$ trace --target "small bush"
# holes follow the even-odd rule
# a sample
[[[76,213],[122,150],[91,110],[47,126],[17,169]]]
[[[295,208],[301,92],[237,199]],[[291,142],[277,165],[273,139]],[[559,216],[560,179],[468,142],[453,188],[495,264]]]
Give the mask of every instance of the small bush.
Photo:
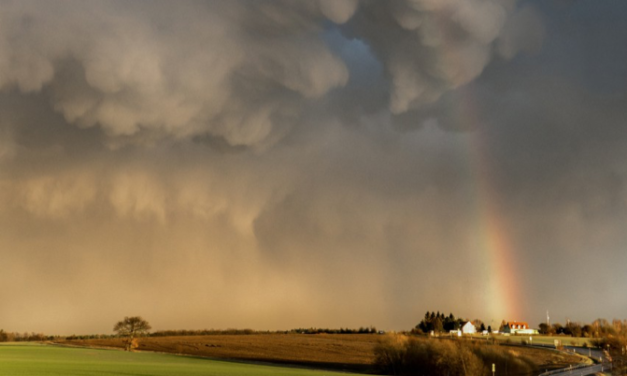
[[[508,370],[512,374],[531,374],[534,370],[534,365],[532,361],[526,357],[517,355],[507,348],[491,346],[478,346],[475,350],[475,352],[482,361],[484,365],[484,375],[491,375],[491,368],[492,364],[495,364],[497,370]]]
[[[378,369],[386,374],[393,375],[401,375],[402,373],[405,361],[406,353],[405,345],[408,340],[407,337],[399,335],[390,335],[375,346],[374,351],[375,359],[374,363]]]
[[[410,338],[402,335],[394,336],[388,336],[375,347],[375,364],[381,373],[392,375],[427,375],[434,376],[457,375],[473,376],[490,375],[492,364],[496,365],[497,369],[507,370],[512,374],[531,374],[534,369],[533,361],[519,355],[506,348],[487,344],[468,341],[443,340]]]

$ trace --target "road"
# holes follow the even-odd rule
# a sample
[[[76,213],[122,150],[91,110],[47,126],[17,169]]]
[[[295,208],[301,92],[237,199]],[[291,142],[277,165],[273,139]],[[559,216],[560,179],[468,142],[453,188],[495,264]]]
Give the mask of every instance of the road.
[[[598,364],[595,365],[569,370],[568,369],[560,371],[555,371],[548,373],[544,373],[540,375],[544,376],[586,376],[593,375],[599,372],[607,371],[609,364]]]
[[[599,349],[593,348],[586,348],[570,346],[564,346],[564,350],[565,349],[569,351],[573,351],[579,354],[593,358],[597,360],[601,359],[601,356],[603,356],[603,352]]]
[[[611,368],[611,363],[604,363],[602,364],[597,364],[579,368],[572,369],[556,370],[551,372],[540,374],[543,376],[587,376],[597,374],[595,373],[606,371]],[[599,360],[604,356],[602,351],[598,349],[585,348],[569,346],[564,346],[565,350],[573,352]]]

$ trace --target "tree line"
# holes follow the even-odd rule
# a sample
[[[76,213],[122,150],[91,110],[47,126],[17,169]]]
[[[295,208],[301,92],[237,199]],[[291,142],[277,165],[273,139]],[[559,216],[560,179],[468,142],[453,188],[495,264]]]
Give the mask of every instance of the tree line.
[[[590,338],[605,337],[609,335],[616,336],[627,336],[627,320],[621,320],[615,319],[610,322],[605,319],[600,318],[588,324],[584,324],[577,322],[567,321],[565,325],[558,323],[554,323],[550,325],[547,323],[540,323],[538,330],[540,334],[551,335],[563,335],[575,337],[585,337]]]
[[[148,335],[154,337],[181,336],[194,336],[217,335],[245,335],[265,333],[267,332],[261,332],[255,331],[251,329],[236,329],[230,328],[225,330],[214,329],[192,330],[162,330],[153,332]]]
[[[10,342],[33,341],[40,341],[53,340],[61,337],[56,336],[48,336],[42,333],[27,333],[7,332],[1,329],[0,330],[0,342]]]
[[[376,326],[360,327],[356,329],[346,328],[341,328],[337,329],[331,328],[317,328],[313,327],[307,328],[298,328],[289,330],[269,331],[261,331],[250,329],[232,329],[234,328],[224,329],[180,330],[160,330],[144,334],[149,337],[194,336],[221,335],[242,335],[265,334],[323,334],[373,334],[378,333]],[[73,335],[61,338],[69,340],[103,339],[119,337],[121,335],[115,334],[108,335],[98,334],[91,334],[87,335]]]
[[[336,329],[323,328],[293,329],[290,331],[291,333],[310,334],[370,334],[374,334],[378,333],[377,328],[373,326],[368,327],[361,327],[357,329],[342,328]]]
[[[420,334],[434,332],[449,332],[455,330],[460,330],[464,324],[471,320],[455,317],[452,312],[447,316],[440,312],[431,312],[427,311],[423,319],[410,331],[415,334]],[[486,328],[486,326],[479,318],[471,321],[478,331],[482,331],[486,330],[490,332],[492,331],[491,325]]]

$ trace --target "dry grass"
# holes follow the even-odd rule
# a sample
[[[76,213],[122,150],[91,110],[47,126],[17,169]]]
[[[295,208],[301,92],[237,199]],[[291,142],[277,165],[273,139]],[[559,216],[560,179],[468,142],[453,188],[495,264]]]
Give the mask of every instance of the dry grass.
[[[141,338],[138,350],[183,354],[223,359],[302,365],[316,368],[362,372],[373,372],[374,348],[383,336],[375,334],[253,334],[249,335],[223,335],[156,337]],[[551,369],[564,367],[582,362],[581,358],[552,351],[522,347],[502,346],[517,354],[531,358],[538,369]],[[85,346],[125,348],[122,339],[66,340],[66,344]]]
[[[547,369],[551,370],[552,369],[566,368],[571,364],[577,364],[585,362],[587,360],[581,356],[568,354],[552,350],[524,347],[502,346],[500,347],[509,348],[509,352],[515,355],[521,355],[531,359],[533,361],[537,368],[542,370]]]

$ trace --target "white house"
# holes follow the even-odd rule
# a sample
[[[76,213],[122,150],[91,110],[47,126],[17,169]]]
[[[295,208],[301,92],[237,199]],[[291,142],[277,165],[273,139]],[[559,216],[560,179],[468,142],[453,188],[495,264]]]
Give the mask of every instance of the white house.
[[[502,329],[502,333],[509,334],[538,334],[538,331],[535,329],[530,329],[527,323],[523,322],[511,321],[504,325]]]
[[[461,330],[463,334],[475,334],[476,332],[476,328],[472,322],[468,321],[462,326]]]

